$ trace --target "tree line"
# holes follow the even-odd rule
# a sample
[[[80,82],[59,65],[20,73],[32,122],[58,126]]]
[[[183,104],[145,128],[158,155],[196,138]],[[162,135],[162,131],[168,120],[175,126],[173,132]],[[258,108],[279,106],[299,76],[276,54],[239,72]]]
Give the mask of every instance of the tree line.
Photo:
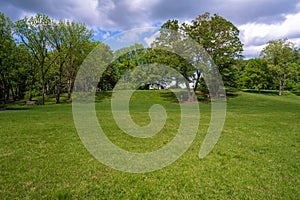
[[[287,39],[272,40],[267,43],[258,58],[246,60],[242,57],[243,45],[239,38],[239,30],[233,23],[216,14],[203,13],[189,23],[180,24],[178,20],[169,20],[162,25],[160,36],[153,41],[152,48],[145,48],[139,43],[113,52],[109,46],[101,42],[93,40],[93,31],[84,24],[66,20],[54,20],[45,15],[38,14],[32,17],[23,19],[13,22],[1,12],[0,14],[0,95],[3,102],[22,99],[31,100],[36,96],[41,96],[44,105],[46,95],[52,94],[56,96],[56,103],[60,103],[61,93],[67,93],[67,99],[71,100],[72,89],[77,72],[85,57],[97,46],[105,53],[105,58],[114,60],[109,65],[99,80],[98,86],[99,90],[111,90],[127,70],[142,64],[153,63],[159,63],[169,65],[177,70],[188,80],[185,86],[189,87],[188,82],[194,83],[194,87],[187,89],[208,91],[202,76],[203,71],[195,68],[185,60],[178,57],[177,51],[181,51],[185,48],[184,40],[173,39],[179,36],[171,33],[179,33],[196,41],[209,55],[216,65],[221,74],[226,87],[254,89],[259,91],[263,89],[278,90],[281,96],[286,89],[300,91],[300,58],[299,49]],[[167,47],[172,49],[173,54],[156,47]],[[151,76],[149,76],[148,82],[151,82]]]

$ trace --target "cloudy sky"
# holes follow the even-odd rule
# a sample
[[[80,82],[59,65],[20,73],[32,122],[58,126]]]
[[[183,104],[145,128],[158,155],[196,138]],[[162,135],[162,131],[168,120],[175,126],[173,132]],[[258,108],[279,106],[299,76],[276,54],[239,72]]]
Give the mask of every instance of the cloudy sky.
[[[2,12],[14,21],[25,16],[31,16],[37,13],[41,13],[57,19],[68,19],[86,23],[89,27],[94,29],[96,34],[95,38],[102,40],[122,31],[138,28],[158,26],[169,19],[177,19],[181,21],[189,21],[195,18],[204,12],[217,13],[235,24],[240,30],[240,38],[244,45],[244,55],[247,57],[256,57],[267,42],[272,39],[288,38],[300,48],[300,0],[1,0],[0,5],[0,12]]]

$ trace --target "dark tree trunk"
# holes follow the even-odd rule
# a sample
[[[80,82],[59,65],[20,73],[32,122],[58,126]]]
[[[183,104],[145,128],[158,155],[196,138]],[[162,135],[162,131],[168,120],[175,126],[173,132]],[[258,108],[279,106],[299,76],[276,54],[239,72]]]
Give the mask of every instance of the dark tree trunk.
[[[63,67],[63,63],[60,64],[59,73],[59,78],[57,86],[57,91],[56,100],[56,104],[59,104],[60,103],[61,89],[62,75],[63,71],[62,73]]]
[[[43,72],[42,73],[42,105],[44,105],[45,99],[45,80],[43,79],[45,79],[44,75],[45,76]]]
[[[57,89],[56,100],[56,104],[59,104],[60,102],[60,92],[61,94],[60,88],[60,86],[61,88],[60,83],[57,84]]]
[[[2,94],[4,105],[6,102],[6,85],[4,80],[4,76],[2,73]]]
[[[9,81],[9,88],[11,92],[12,98],[15,102],[15,94],[14,89]],[[9,91],[8,92],[9,94]]]
[[[199,82],[201,73],[201,70],[197,70],[196,74],[197,76],[194,89],[194,92],[196,92]]]
[[[192,91],[191,90],[189,84],[189,83],[186,79],[185,84],[187,89],[188,97],[188,102],[194,102],[195,100],[195,93]]]
[[[72,100],[71,99],[71,93],[72,83],[71,79],[68,79],[67,83],[68,97],[68,101]]]
[[[33,98],[32,94],[33,88],[36,80],[35,79],[36,64],[34,63],[32,63],[33,67],[33,68],[31,72],[31,82],[29,88],[29,101],[32,101],[32,96]]]

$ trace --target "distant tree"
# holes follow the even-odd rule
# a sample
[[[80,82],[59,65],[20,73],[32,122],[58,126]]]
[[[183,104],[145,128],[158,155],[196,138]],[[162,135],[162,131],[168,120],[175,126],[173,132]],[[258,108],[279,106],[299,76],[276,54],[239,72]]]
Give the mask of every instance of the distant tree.
[[[76,90],[79,91],[93,91],[99,88],[100,83],[103,78],[103,71],[108,68],[108,65],[112,62],[113,58],[113,54],[109,46],[101,42],[90,42],[88,46],[86,44],[87,52],[90,51],[93,56],[88,56],[84,59],[83,64],[84,67],[79,70],[80,74],[77,73],[76,82]]]
[[[21,44],[15,46],[13,54],[13,59],[11,75],[10,80],[13,86],[12,90],[13,100],[19,100],[24,98],[28,89],[31,93],[31,90],[35,84],[35,82],[34,75],[35,77],[34,69],[34,65],[31,65],[32,58],[30,53],[25,45]]]
[[[268,65],[278,83],[279,93],[280,96],[284,94],[284,90],[287,83],[291,78],[295,77],[296,72],[297,68],[297,56],[298,52],[296,49],[294,44],[286,39],[281,39],[279,40],[273,40],[269,41],[266,47],[261,51],[261,55],[268,61]]]
[[[300,91],[300,50],[298,47],[295,52],[295,60],[292,65],[292,78],[288,80],[287,85],[287,89],[289,89],[295,91]]]
[[[15,23],[15,32],[19,37],[23,44],[24,44],[28,47],[34,58],[36,63],[35,63],[37,67],[38,65],[41,76],[42,94],[42,105],[45,101],[46,87],[46,83],[45,81],[46,75],[54,61],[49,53],[52,51],[51,47],[49,43],[49,31],[51,28],[51,19],[47,16],[38,14],[30,18],[26,18],[19,20]]]
[[[102,75],[98,87],[102,90],[106,90],[114,88],[114,87],[120,78],[125,74],[127,70],[131,69],[139,65],[146,63],[145,58],[143,52],[145,48],[142,44],[135,44],[133,45],[121,48],[113,52],[113,62],[109,64],[109,65]]]
[[[7,99],[9,99],[10,91],[13,95],[12,86],[11,78],[14,72],[14,63],[16,46],[12,35],[12,23],[8,17],[7,17],[2,13],[0,13],[0,83],[1,93],[0,97],[4,100],[4,104]]]
[[[56,83],[56,103],[60,103],[61,88],[63,83],[63,79],[65,79],[67,87],[68,97],[69,101],[71,97],[71,89],[74,77],[81,63],[85,57],[96,45],[95,44],[92,48],[90,42],[93,34],[92,31],[87,28],[85,24],[61,20],[57,22],[52,20],[51,28],[49,31],[49,35],[48,37],[50,44],[54,50],[55,57],[57,57],[57,68],[54,72],[57,78]]]
[[[256,89],[260,94],[261,89],[266,89],[273,80],[269,70],[267,61],[265,59],[259,58],[254,58],[256,59],[252,59],[248,60],[243,70],[240,78],[240,82],[243,86],[243,87],[251,89]]]
[[[196,58],[195,51],[192,51],[197,47],[193,47],[193,44],[184,32],[181,24],[180,26],[178,20],[169,20],[161,26],[160,32],[160,36],[155,39],[152,44],[152,48],[156,49],[155,52],[157,55],[155,56],[158,63],[164,64],[171,67],[175,69],[185,78],[184,83],[187,89],[188,101],[194,101],[195,98],[193,90],[197,87],[202,71],[192,64],[192,62],[196,61],[195,58]],[[196,87],[192,88],[190,87],[190,83],[193,83],[196,82]],[[178,85],[179,77],[174,77],[177,85]]]

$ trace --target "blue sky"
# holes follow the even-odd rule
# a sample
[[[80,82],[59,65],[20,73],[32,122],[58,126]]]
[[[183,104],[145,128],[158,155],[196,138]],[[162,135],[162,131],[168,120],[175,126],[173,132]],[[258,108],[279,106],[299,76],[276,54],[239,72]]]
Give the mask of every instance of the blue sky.
[[[177,19],[182,22],[186,21],[190,21],[205,12],[216,13],[222,16],[235,24],[240,30],[240,38],[244,45],[244,53],[245,57],[256,57],[269,40],[286,38],[295,43],[297,47],[300,47],[300,0],[225,0],[150,0],[50,0],[1,0],[0,11],[10,18],[14,21],[25,16],[31,16],[37,13],[41,13],[57,19],[67,19],[85,23],[91,28],[95,30],[95,39],[104,40],[117,33],[135,28],[156,27],[160,25],[168,19]]]

